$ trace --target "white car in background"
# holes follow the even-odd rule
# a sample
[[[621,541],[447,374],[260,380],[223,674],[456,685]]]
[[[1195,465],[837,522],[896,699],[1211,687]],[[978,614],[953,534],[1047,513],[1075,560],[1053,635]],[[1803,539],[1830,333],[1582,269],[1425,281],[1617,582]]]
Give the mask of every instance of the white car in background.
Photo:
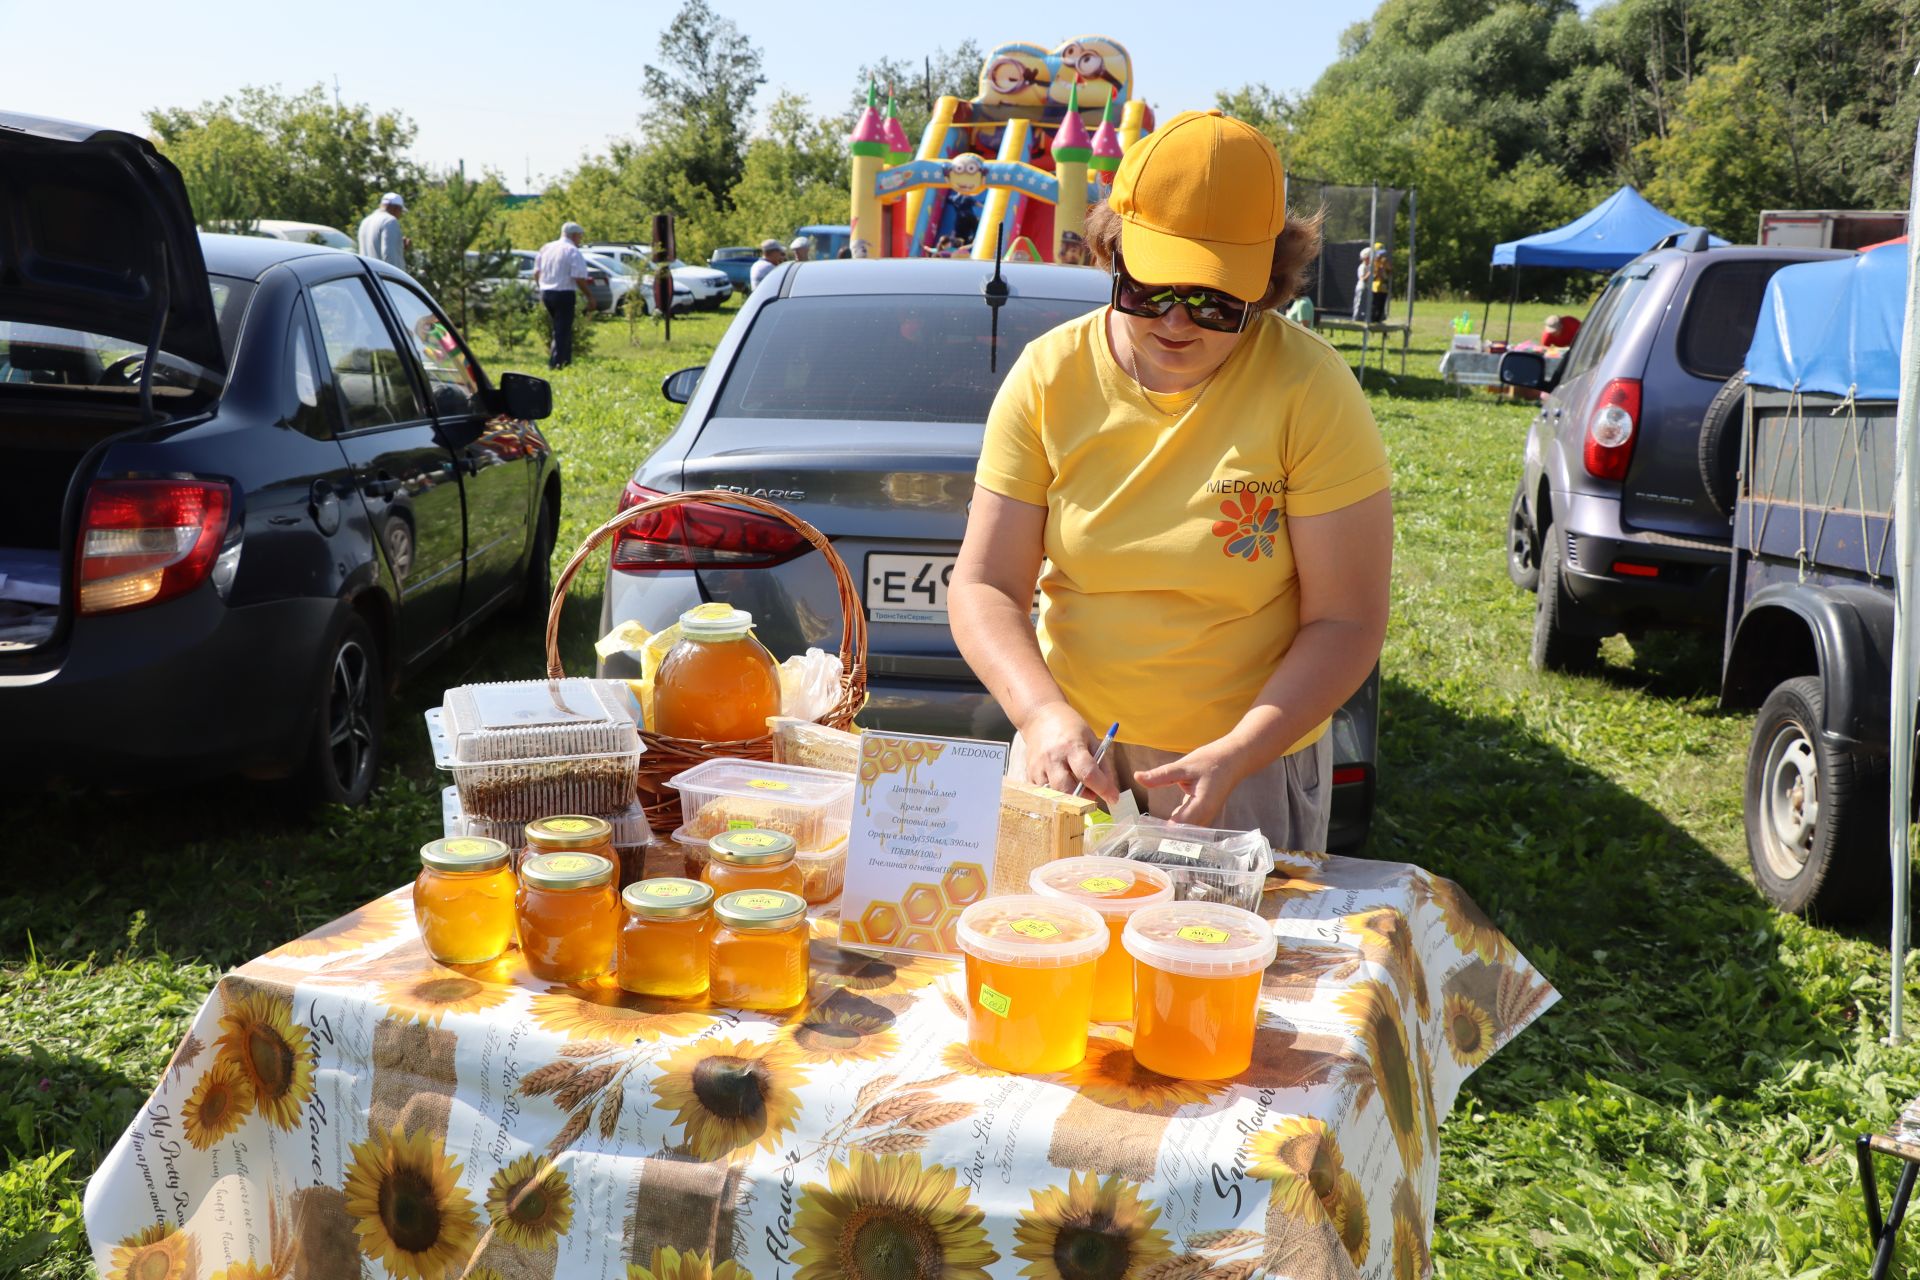
[[[675,312],[682,310],[679,300],[680,288],[684,284],[691,295],[692,305],[701,309],[718,309],[734,292],[733,282],[724,272],[708,267],[698,266],[677,258],[668,263],[675,285]],[[650,285],[650,277],[653,270],[650,247],[632,244],[597,243],[587,246],[587,251],[611,258],[634,271]]]
[[[607,273],[611,294],[610,312],[618,313],[624,300],[630,292],[640,286],[639,277],[614,258],[597,250],[586,250],[585,256],[591,266],[599,267]]]
[[[295,243],[315,244],[333,249],[353,252],[357,250],[356,242],[344,232],[331,226],[291,220],[261,219],[251,225],[251,234],[267,238],[274,238]]]

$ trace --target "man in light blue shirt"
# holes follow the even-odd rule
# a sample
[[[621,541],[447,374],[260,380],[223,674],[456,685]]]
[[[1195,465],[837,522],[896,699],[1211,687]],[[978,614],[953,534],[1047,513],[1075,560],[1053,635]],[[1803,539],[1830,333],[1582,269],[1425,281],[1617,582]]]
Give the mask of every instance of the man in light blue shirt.
[[[408,242],[402,231],[399,219],[405,210],[404,200],[398,193],[388,192],[381,197],[380,207],[359,223],[357,236],[359,253],[383,261],[401,270],[406,270],[406,250]]]
[[[546,244],[538,251],[534,269],[535,287],[551,321],[552,335],[549,360],[549,369],[565,368],[570,362],[575,311],[574,292],[576,288],[586,299],[586,310],[593,311],[596,306],[591,290],[588,263],[580,248],[585,232],[579,224],[569,221],[562,226],[559,238]]]

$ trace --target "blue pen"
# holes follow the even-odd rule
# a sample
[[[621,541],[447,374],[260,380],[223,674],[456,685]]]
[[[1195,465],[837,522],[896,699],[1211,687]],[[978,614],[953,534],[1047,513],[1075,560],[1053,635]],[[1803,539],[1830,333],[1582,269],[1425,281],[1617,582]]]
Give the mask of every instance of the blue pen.
[[[1115,721],[1109,728],[1095,751],[1090,772],[1097,769],[1117,735],[1119,724]],[[1082,778],[1070,794],[1074,797],[1080,796],[1086,786],[1086,780]]]

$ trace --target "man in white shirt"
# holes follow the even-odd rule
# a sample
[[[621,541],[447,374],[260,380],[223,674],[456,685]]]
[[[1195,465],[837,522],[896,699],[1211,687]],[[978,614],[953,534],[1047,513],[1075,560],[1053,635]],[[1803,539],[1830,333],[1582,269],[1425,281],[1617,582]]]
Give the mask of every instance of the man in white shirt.
[[[569,221],[562,225],[559,238],[546,244],[538,251],[534,270],[535,286],[552,322],[549,369],[560,369],[570,364],[575,310],[574,289],[586,298],[586,310],[593,311],[596,305],[590,288],[588,263],[580,248],[585,233],[579,224]]]
[[[403,199],[398,193],[388,192],[381,196],[379,207],[359,224],[357,235],[358,250],[362,255],[383,261],[401,270],[406,270],[406,252],[409,242],[402,232],[399,218],[406,211]]]
[[[750,290],[757,290],[767,274],[785,260],[785,251],[777,240],[769,238],[761,245],[762,257],[751,266],[749,280]]]

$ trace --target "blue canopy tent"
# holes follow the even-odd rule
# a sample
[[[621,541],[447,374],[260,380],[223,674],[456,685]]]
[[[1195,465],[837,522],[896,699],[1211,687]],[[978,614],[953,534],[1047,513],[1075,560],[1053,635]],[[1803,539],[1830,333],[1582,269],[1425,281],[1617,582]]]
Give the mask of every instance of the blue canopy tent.
[[[1495,246],[1490,267],[1507,266],[1514,270],[1508,317],[1508,339],[1521,266],[1544,266],[1565,269],[1611,270],[1630,262],[1669,235],[1688,229],[1688,225],[1660,210],[1629,185],[1624,185],[1581,217],[1560,227]],[[1727,241],[1709,236],[1710,244],[1725,245]],[[1490,317],[1490,298],[1486,310]],[[1483,333],[1487,316],[1483,316]]]

